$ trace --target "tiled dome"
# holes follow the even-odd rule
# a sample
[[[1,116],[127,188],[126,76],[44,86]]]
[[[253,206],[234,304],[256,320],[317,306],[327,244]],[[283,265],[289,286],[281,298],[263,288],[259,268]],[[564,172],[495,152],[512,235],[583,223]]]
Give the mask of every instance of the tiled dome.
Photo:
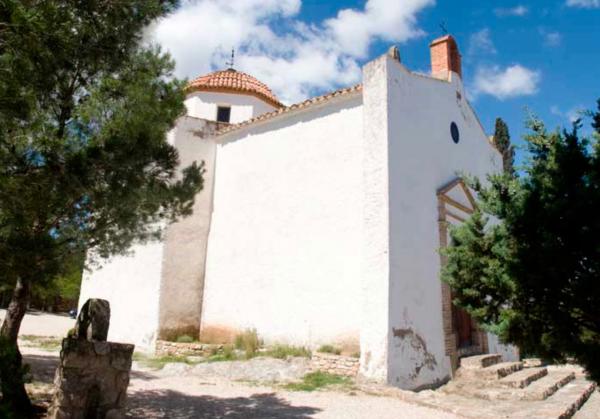
[[[187,91],[211,91],[240,93],[253,95],[276,107],[284,107],[270,89],[266,85],[255,78],[243,72],[237,71],[233,69],[228,69],[211,73],[197,78],[190,82],[187,87]]]

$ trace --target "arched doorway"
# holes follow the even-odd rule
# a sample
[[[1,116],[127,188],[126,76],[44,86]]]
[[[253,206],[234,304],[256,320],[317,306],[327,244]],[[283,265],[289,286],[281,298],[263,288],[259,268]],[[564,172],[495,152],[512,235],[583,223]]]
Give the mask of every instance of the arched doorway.
[[[483,353],[487,353],[488,349],[486,333],[479,328],[476,323],[466,311],[456,306],[452,303],[453,298],[451,289],[447,284],[442,282],[442,303],[443,325],[446,355],[450,357],[453,371],[458,367],[458,361],[460,357]],[[476,207],[476,202],[471,191],[461,179],[457,178],[437,190],[438,208],[438,218],[440,249],[449,245],[449,226],[462,223],[472,214]],[[440,253],[442,267],[446,262],[446,257]]]

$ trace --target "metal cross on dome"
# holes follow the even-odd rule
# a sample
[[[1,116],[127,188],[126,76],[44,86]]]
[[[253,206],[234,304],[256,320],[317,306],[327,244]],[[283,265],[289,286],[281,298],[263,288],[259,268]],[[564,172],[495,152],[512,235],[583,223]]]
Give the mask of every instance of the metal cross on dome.
[[[234,64],[235,52],[234,48],[232,48],[230,61],[225,63],[227,65],[229,69],[233,70],[234,68]]]
[[[447,26],[446,28],[446,23],[445,21],[441,21],[439,25],[441,30],[442,30],[443,35],[447,35],[448,33]]]

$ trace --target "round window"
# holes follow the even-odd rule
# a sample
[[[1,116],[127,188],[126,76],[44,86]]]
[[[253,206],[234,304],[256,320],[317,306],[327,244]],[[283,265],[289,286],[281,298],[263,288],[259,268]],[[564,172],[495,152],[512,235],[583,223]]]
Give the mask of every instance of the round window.
[[[458,127],[456,123],[454,122],[452,122],[450,127],[451,135],[453,142],[457,144],[458,143],[460,139],[460,135]]]

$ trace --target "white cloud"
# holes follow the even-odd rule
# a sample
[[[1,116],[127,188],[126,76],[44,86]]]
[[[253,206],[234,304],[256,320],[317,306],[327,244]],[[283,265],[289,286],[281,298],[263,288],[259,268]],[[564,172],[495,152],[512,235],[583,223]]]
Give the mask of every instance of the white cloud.
[[[496,49],[492,40],[491,40],[489,28],[485,28],[473,34],[470,37],[469,42],[468,55],[474,55],[482,53],[496,54]]]
[[[600,0],[567,0],[566,5],[570,7],[585,8],[600,8]]]
[[[363,9],[344,9],[339,11],[336,16],[313,24],[306,24],[297,18],[301,5],[301,0],[188,0],[175,12],[152,27],[148,37],[159,43],[171,53],[176,61],[176,74],[181,77],[192,78],[215,69],[223,68],[233,46],[236,50],[236,68],[248,72],[267,84],[286,102],[294,102],[305,98],[317,92],[355,83],[360,80],[359,60],[366,58],[373,41],[402,42],[423,35],[417,24],[417,13],[426,7],[434,4],[436,0],[368,0]]]
[[[544,41],[544,45],[548,46],[553,47],[559,46],[562,42],[562,36],[559,32],[553,31],[547,31],[543,29],[540,29],[540,33],[542,36]]]
[[[539,71],[529,69],[518,64],[516,64],[503,69],[497,66],[487,67],[479,67],[476,73],[471,93],[473,97],[483,94],[491,95],[501,100],[522,96],[531,95],[536,93],[538,89],[538,85],[541,79],[541,75]]]
[[[529,11],[529,10],[526,6],[520,5],[519,5],[509,8],[498,8],[494,9],[495,14],[500,17],[511,16],[522,16],[526,15]]]

